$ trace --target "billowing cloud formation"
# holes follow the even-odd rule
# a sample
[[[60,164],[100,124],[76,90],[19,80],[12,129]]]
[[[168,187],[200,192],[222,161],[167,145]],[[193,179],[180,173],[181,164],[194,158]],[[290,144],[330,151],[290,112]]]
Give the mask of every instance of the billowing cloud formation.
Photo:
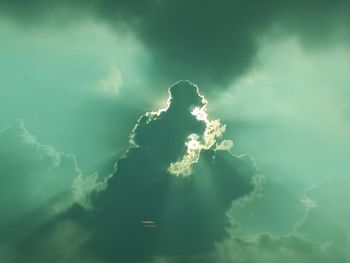
[[[90,191],[97,189],[101,189],[104,183],[98,183],[96,173],[86,177],[82,173],[77,163],[75,155],[61,152],[51,145],[45,145],[39,142],[37,138],[28,131],[22,120],[17,120],[8,126],[0,130],[0,209],[1,213],[0,222],[0,262],[11,262],[9,258],[13,257],[12,252],[8,248],[13,246],[13,244],[31,235],[44,224],[45,224],[67,209],[75,202],[79,203],[86,208],[90,208]],[[10,254],[7,258],[6,254]]]
[[[246,70],[250,65],[257,48],[256,39],[261,35],[272,29],[277,35],[286,33],[300,35],[306,42],[319,45],[335,38],[347,39],[349,35],[349,20],[348,11],[350,7],[349,1],[343,0],[330,1],[324,0],[316,1],[278,1],[274,0],[260,1],[224,0],[214,1],[168,1],[145,1],[105,0],[75,1],[73,5],[70,1],[56,1],[45,2],[37,0],[23,4],[22,1],[5,0],[1,2],[0,9],[3,14],[13,17],[28,24],[32,22],[45,20],[51,22],[58,21],[60,25],[70,23],[85,14],[106,22],[114,28],[126,28],[134,32],[154,57],[156,62],[156,73],[162,72],[169,84],[169,78],[173,81],[180,78],[187,79],[193,79],[211,87],[208,83],[225,83]]]
[[[214,248],[214,242],[222,240],[228,236],[227,231],[231,224],[226,214],[233,202],[254,192],[257,173],[254,162],[247,156],[234,156],[225,149],[217,148],[216,141],[220,136],[215,136],[214,142],[198,151],[199,158],[191,163],[191,175],[174,174],[169,171],[170,164],[182,159],[188,152],[186,145],[189,136],[195,134],[199,139],[215,132],[208,133],[209,119],[204,120],[193,114],[195,108],[203,108],[207,102],[199,93],[197,86],[187,81],[179,81],[169,89],[169,98],[167,107],[160,111],[148,113],[141,117],[134,129],[131,137],[132,145],[123,158],[117,162],[115,174],[108,180],[106,189],[97,191],[92,200],[93,209],[86,211],[77,205],[57,219],[58,222],[72,222],[80,228],[85,229],[89,237],[82,247],[83,253],[91,253],[89,257],[110,262],[136,262],[152,258],[157,255],[185,255],[210,251]],[[23,254],[36,252],[32,246],[24,245]],[[43,261],[51,259],[39,253],[38,258]],[[35,238],[41,238],[46,235],[41,232]]]
[[[1,213],[0,224],[8,223],[18,217],[22,216],[39,207],[49,200],[58,195],[62,195],[71,197],[70,190],[74,179],[82,174],[78,167],[76,161],[75,156],[60,152],[50,145],[42,145],[25,127],[23,121],[18,120],[0,131],[0,178],[1,182],[0,187],[0,207]],[[59,209],[59,203],[56,203],[57,206],[52,206],[51,209]]]

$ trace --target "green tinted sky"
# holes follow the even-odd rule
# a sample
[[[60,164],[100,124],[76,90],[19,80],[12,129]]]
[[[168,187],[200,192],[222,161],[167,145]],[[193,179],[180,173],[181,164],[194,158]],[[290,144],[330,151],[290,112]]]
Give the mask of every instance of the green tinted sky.
[[[25,3],[18,1],[1,1],[0,9],[0,208],[3,212],[0,228],[5,233],[0,240],[0,262],[23,262],[24,258],[32,258],[33,262],[113,262],[118,258],[128,262],[203,262],[203,257],[212,262],[347,262],[350,258],[349,196],[350,180],[350,95],[349,2],[345,1],[122,1],[32,1]],[[210,144],[201,126],[212,127],[204,120],[192,120],[187,107],[201,107],[196,94],[173,91],[170,106],[161,117],[148,116],[149,120],[138,118],[147,112],[166,107],[169,87],[180,79],[187,79],[198,85],[200,94],[204,95],[208,103],[205,107],[210,120],[219,119],[226,126],[224,135],[213,138],[218,144],[223,140],[232,140],[234,145],[229,154],[226,148],[211,152],[216,146]],[[152,235],[140,230],[124,233],[133,246],[126,250],[116,237],[123,217],[128,222],[148,212],[168,225]],[[171,174],[165,167],[180,160],[185,158],[181,165],[194,161],[191,180],[174,176],[154,185],[145,177],[152,173],[162,178]],[[203,139],[199,155],[184,144],[191,133],[197,133]],[[172,230],[188,233],[188,244],[182,244]],[[140,149],[127,152],[130,133]],[[70,208],[76,201],[89,211],[76,211]],[[135,191],[135,205],[122,201]],[[245,175],[262,181],[251,186],[245,180]],[[230,227],[224,228],[225,212],[232,223]],[[142,245],[145,239],[156,245],[145,249]],[[107,245],[90,245],[102,239]],[[121,156],[127,157],[119,162],[120,169],[114,165]],[[103,191],[102,198],[94,197],[96,191]],[[123,206],[133,207],[134,213],[124,210]],[[45,245],[37,231],[48,240]],[[88,222],[89,213],[97,219]],[[157,193],[153,199],[148,196],[151,192]],[[42,227],[47,222],[49,230]]]

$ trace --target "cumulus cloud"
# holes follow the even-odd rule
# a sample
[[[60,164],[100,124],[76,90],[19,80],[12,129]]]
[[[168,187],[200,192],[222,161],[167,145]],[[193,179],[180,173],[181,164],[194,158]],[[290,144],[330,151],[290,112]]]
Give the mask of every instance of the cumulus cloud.
[[[248,209],[247,213],[257,214],[255,219],[262,223],[268,231],[264,234],[256,234],[256,225],[247,216],[245,221],[236,216],[236,219],[243,224],[242,229],[245,228],[245,234],[241,233],[233,233],[232,238],[225,241],[218,245],[218,250],[219,255],[214,254],[221,259],[214,262],[301,262],[305,263],[314,262],[324,262],[328,263],[343,262],[347,262],[350,257],[349,251],[350,245],[350,229],[348,223],[350,219],[349,207],[345,201],[349,198],[348,190],[350,185],[349,177],[343,176],[330,176],[320,179],[306,188],[299,199],[291,199],[288,195],[288,190],[284,189],[274,189],[274,192],[277,196],[275,202],[278,210],[282,210],[283,215],[297,222],[293,224],[289,224],[288,234],[277,234],[279,229],[275,226],[271,231],[263,214],[268,214],[268,220],[274,224],[278,225],[282,222],[289,222],[284,218],[279,216],[271,210],[272,204],[265,205],[263,212],[258,211],[262,208],[257,207]],[[264,199],[269,196],[265,195],[273,192],[267,189],[272,186],[270,181],[264,190]],[[294,208],[297,205],[305,210],[302,212]],[[300,217],[295,218],[299,213]],[[250,235],[246,234],[248,231]]]
[[[6,127],[0,130],[0,208],[1,212],[0,225],[0,230],[2,234],[0,238],[0,248],[28,235],[43,224],[71,206],[75,201],[88,209],[90,203],[90,192],[102,188],[104,182],[97,182],[97,173],[90,176],[84,176],[77,163],[75,155],[58,151],[55,147],[40,143],[36,137],[28,131],[22,120],[17,120]]]
[[[29,132],[24,125],[23,121],[19,120],[0,130],[0,165],[1,169],[0,178],[1,182],[0,189],[0,208],[2,212],[1,220],[2,224],[22,215],[39,206],[59,194],[67,194],[71,188],[73,180],[82,173],[79,169],[74,155],[67,154],[60,152],[52,146],[41,144],[34,135]]]
[[[147,261],[147,263],[179,263],[183,262],[194,263],[202,262],[231,263],[260,263],[267,262],[276,263],[283,262],[292,263],[296,262],[305,263],[317,262],[326,263],[347,262],[347,254],[343,251],[339,251],[334,244],[326,243],[316,243],[301,235],[290,234],[284,235],[276,235],[265,233],[260,233],[248,236],[237,235],[237,233],[223,242],[217,243],[215,251],[202,254],[168,257],[170,256],[160,256],[151,261]]]
[[[269,262],[273,263],[284,262],[291,263],[298,262],[302,263],[319,262],[325,263],[346,262],[346,255],[339,255],[337,249],[331,244],[314,243],[311,240],[300,235],[282,235],[282,236],[267,234],[257,234],[257,235],[241,237],[235,237],[219,245],[214,257],[216,261],[214,262],[227,263],[233,262],[246,263],[252,262],[256,263]]]
[[[236,156],[224,149],[217,149],[216,141],[220,139],[211,127],[208,133],[209,117],[200,120],[193,113],[193,109],[202,107],[208,103],[199,92],[198,87],[187,81],[180,81],[170,87],[167,108],[145,114],[138,121],[131,135],[132,145],[122,158],[117,161],[115,173],[108,179],[105,189],[97,191],[92,196],[92,209],[86,210],[76,205],[60,216],[52,223],[71,221],[90,234],[80,249],[93,258],[108,262],[137,262],[151,259],[158,255],[177,256],[208,252],[214,249],[214,243],[222,240],[228,237],[227,229],[231,226],[231,222],[226,214],[233,202],[253,193],[256,187],[255,180],[257,173],[254,161],[248,156]],[[200,148],[195,162],[191,162],[191,173],[186,176],[178,176],[169,172],[169,165],[179,160],[188,154],[188,136],[194,134],[202,139],[200,143],[206,146]],[[32,246],[24,245],[21,251],[22,256],[37,250]],[[32,238],[39,241],[45,234],[44,230]],[[210,143],[206,144],[205,136],[210,137]],[[221,125],[216,126],[219,130]]]
[[[203,122],[205,125],[205,129],[202,135],[194,133],[189,135],[185,144],[187,150],[185,154],[178,161],[170,163],[168,170],[171,173],[177,175],[190,175],[192,172],[192,165],[198,162],[199,157],[202,150],[208,150],[212,148],[218,139],[222,136],[225,131],[225,125],[222,125],[218,119],[214,120],[209,120],[207,112],[207,102],[202,96],[202,105],[198,106],[194,106],[191,113],[199,122]],[[172,96],[172,92],[170,88],[170,96]],[[226,140],[222,143],[227,143],[228,140]],[[221,149],[217,147],[214,149],[218,150]],[[198,96],[199,94],[197,89]]]

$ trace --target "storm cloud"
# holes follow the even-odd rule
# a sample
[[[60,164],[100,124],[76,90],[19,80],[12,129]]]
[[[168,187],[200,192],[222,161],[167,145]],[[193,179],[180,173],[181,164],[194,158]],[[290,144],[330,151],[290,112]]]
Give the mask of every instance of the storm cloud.
[[[131,31],[141,42],[153,58],[153,67],[149,70],[158,77],[153,79],[154,83],[164,85],[180,79],[191,79],[202,85],[202,89],[211,90],[225,85],[247,70],[252,65],[254,56],[258,48],[257,40],[265,34],[273,34],[277,36],[282,36],[286,34],[299,36],[307,47],[311,42],[313,48],[322,46],[330,41],[337,40],[348,41],[349,37],[348,25],[350,4],[347,0],[327,1],[278,1],[274,0],[262,1],[230,1],[226,0],[214,1],[139,1],[108,0],[98,1],[59,1],[31,1],[27,3],[7,0],[1,2],[0,7],[4,16],[12,18],[24,25],[35,25],[39,21],[45,21],[47,25],[52,26],[58,23],[61,27],[81,20],[88,16],[104,22],[117,31]]]
[[[350,2],[346,0],[293,1],[283,0],[249,1],[237,0],[199,1],[141,0],[33,1],[3,0],[0,4],[0,113],[0,159],[0,262],[150,262],[154,263],[175,262],[303,262],[349,262],[349,257],[349,185],[349,77]],[[201,87],[201,94],[196,85],[186,81],[178,82],[166,92],[170,84],[180,79],[191,79]]]
[[[38,261],[52,260],[52,254],[40,253],[36,246],[43,237],[52,235],[59,225],[73,225],[75,229],[83,229],[88,237],[77,250],[77,254],[89,254],[88,258],[113,262],[137,262],[151,259],[159,255],[176,256],[210,252],[214,249],[214,243],[228,238],[228,229],[233,226],[226,213],[230,209],[232,202],[253,194],[257,187],[258,172],[250,156],[236,156],[230,153],[227,147],[219,147],[222,134],[211,132],[210,121],[206,121],[197,115],[195,109],[206,107],[208,102],[200,94],[197,86],[187,81],[179,81],[169,89],[169,98],[166,108],[143,115],[138,121],[131,135],[131,146],[123,158],[118,160],[115,173],[107,180],[105,189],[92,192],[92,209],[86,210],[77,204],[55,219],[50,225],[45,227],[26,242],[21,245],[21,254],[25,257]],[[172,163],[180,161],[191,149],[188,144],[195,133],[197,137],[197,147],[201,146],[198,159],[191,163],[191,174],[174,174],[169,168]],[[211,134],[218,135],[209,147],[205,147],[205,137]],[[69,260],[78,255],[73,253],[71,258],[64,259]],[[53,258],[60,259],[57,253]],[[215,126],[222,130],[224,126]]]

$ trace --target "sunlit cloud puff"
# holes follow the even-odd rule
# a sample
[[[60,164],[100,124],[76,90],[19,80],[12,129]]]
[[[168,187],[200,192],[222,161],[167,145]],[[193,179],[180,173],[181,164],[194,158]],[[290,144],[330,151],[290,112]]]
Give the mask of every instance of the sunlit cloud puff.
[[[120,89],[123,83],[122,78],[121,72],[114,66],[112,66],[107,74],[107,75],[100,79],[98,83],[98,87],[100,91],[101,92],[105,94],[115,95],[119,95]]]

